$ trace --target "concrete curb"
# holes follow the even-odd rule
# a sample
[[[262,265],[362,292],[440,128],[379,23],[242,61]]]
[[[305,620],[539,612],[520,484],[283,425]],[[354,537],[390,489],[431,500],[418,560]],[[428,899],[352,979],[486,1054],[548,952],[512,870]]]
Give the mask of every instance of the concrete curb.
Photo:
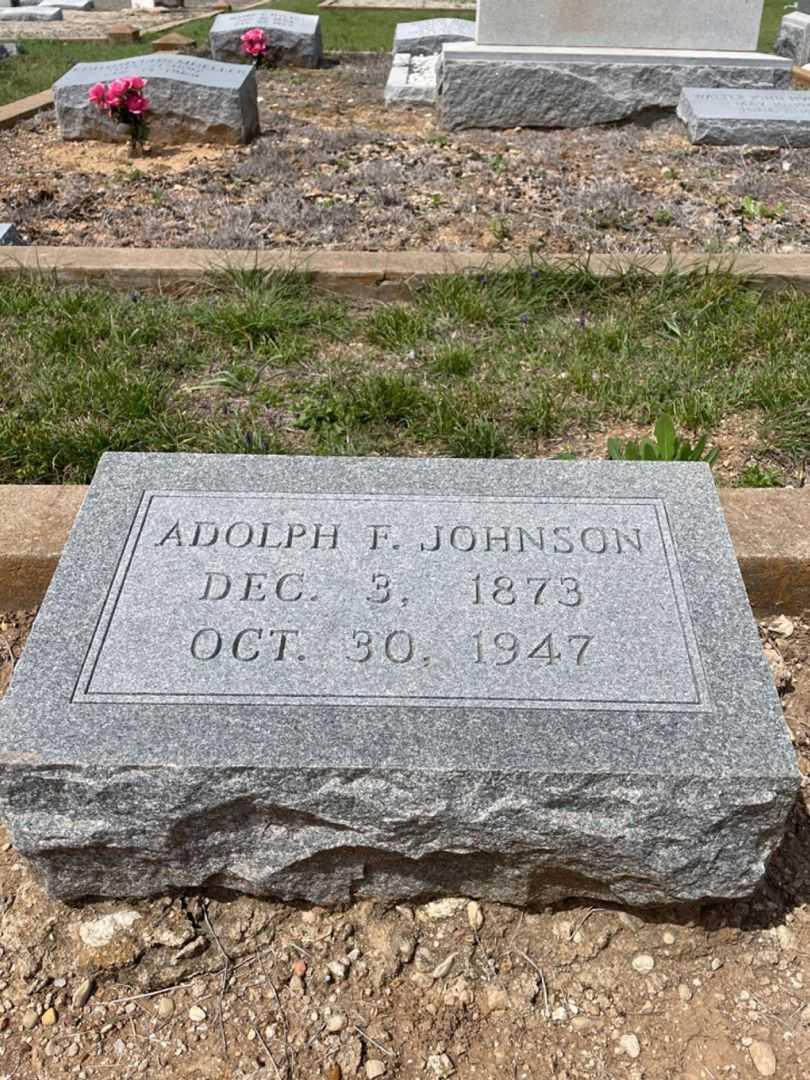
[[[810,609],[810,490],[780,489],[767,490],[721,489],[720,496],[753,609],[761,615],[782,612],[798,614]],[[0,485],[0,610],[18,610],[37,606],[43,597],[87,488],[83,486],[46,486]]]
[[[0,129],[11,128],[18,122],[28,118],[45,109],[53,106],[53,91],[47,90],[16,101],[4,106],[0,106]]]
[[[413,284],[427,278],[454,273],[491,271],[533,263],[528,255],[517,253],[460,252],[450,253],[419,251],[394,252],[326,251],[315,249],[237,250],[52,247],[26,246],[0,249],[0,281],[25,273],[39,274],[58,283],[99,284],[125,290],[149,290],[175,294],[195,291],[213,272],[225,270],[297,271],[310,273],[317,289],[365,298],[398,299],[409,296]],[[625,256],[591,255],[586,259],[570,256],[534,257],[533,264],[560,267],[586,266],[598,276],[614,276],[634,269],[656,275],[667,271],[730,270],[771,292],[790,288],[810,293],[810,254],[788,255],[738,255],[733,259],[686,253],[678,255]]]

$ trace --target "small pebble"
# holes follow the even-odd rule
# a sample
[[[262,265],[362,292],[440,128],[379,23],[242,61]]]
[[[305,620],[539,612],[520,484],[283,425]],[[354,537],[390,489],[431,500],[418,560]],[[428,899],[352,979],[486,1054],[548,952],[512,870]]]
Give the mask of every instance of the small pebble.
[[[429,1070],[433,1072],[436,1077],[441,1078],[446,1078],[451,1076],[455,1071],[453,1064],[448,1055],[443,1053],[429,1056],[427,1060],[427,1066]]]
[[[634,1034],[625,1034],[619,1041],[620,1049],[631,1058],[635,1059],[639,1057],[641,1052],[638,1037]]]
[[[157,1008],[157,1013],[160,1018],[166,1020],[170,1018],[174,1014],[175,1008],[174,1002],[171,997],[165,996],[160,999]]]
[[[342,981],[348,976],[348,967],[345,963],[338,961],[331,961],[327,966],[329,972],[335,980]]]
[[[89,977],[81,982],[74,992],[72,1002],[74,1009],[83,1009],[89,1000],[93,993],[95,988],[95,981],[93,977]]]
[[[749,1052],[754,1066],[759,1075],[766,1077],[771,1077],[776,1074],[777,1064],[775,1055],[773,1050],[769,1043],[757,1040],[752,1042],[749,1048]]]
[[[674,944],[676,939],[674,934],[670,931],[665,931],[662,936],[663,944],[670,946]]]
[[[302,959],[298,959],[293,963],[292,970],[293,974],[301,978],[305,977],[307,970],[307,963]]]
[[[454,951],[434,968],[431,973],[434,979],[440,979],[444,977],[450,972],[457,954]]]
[[[207,1018],[207,1014],[205,1010],[199,1006],[194,1005],[190,1008],[188,1013],[189,1017],[193,1022],[198,1023],[205,1021]]]
[[[678,994],[682,1002],[687,1003],[692,1000],[693,994],[691,989],[688,985],[681,983],[678,987]]]
[[[22,1020],[22,1025],[24,1029],[31,1030],[37,1026],[39,1022],[39,1017],[37,1013],[34,1009],[27,1009],[23,1015]]]
[[[477,931],[482,928],[484,921],[484,915],[480,905],[475,901],[470,901],[467,905],[466,911],[468,923],[473,931]]]
[[[42,1025],[46,1027],[54,1026],[57,1022],[58,1017],[55,1009],[51,1007],[44,1012],[41,1018]]]
[[[648,974],[655,968],[655,962],[652,956],[648,954],[638,954],[633,959],[631,963],[634,970],[641,974]]]
[[[366,1062],[365,1070],[368,1080],[373,1080],[384,1075],[386,1070],[385,1063],[380,1060],[375,1059],[371,1059]]]
[[[326,1028],[329,1033],[337,1033],[341,1031],[346,1027],[347,1019],[345,1015],[339,1013],[335,1013],[328,1018],[326,1022]]]

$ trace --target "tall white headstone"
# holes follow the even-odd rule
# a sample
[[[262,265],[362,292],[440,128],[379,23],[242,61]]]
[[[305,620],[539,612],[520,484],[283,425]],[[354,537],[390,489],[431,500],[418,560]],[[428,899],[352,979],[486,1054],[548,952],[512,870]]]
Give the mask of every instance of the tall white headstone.
[[[478,0],[477,43],[488,45],[536,45],[541,46],[717,50],[743,51],[756,49],[763,9],[763,0]]]

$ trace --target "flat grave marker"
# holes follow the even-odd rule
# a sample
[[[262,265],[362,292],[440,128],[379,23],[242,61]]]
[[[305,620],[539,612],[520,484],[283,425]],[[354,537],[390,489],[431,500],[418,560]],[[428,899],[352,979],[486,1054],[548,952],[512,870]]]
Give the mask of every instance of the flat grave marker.
[[[682,94],[677,114],[685,124],[691,141],[697,144],[726,145],[753,145],[795,147],[810,146],[810,94],[798,91],[764,91],[685,88]]]
[[[267,56],[270,62],[310,68],[318,67],[322,58],[322,43],[319,17],[280,10],[259,9],[226,13],[217,16],[212,24],[209,40],[212,56],[217,60],[236,63],[253,62],[242,50],[241,36],[248,30],[256,28],[266,31],[269,49]]]
[[[336,905],[358,893],[399,899],[464,893],[512,903],[540,903],[575,894],[639,904],[746,895],[757,887],[799,787],[798,772],[708,467],[689,464],[490,462],[110,454],[103,458],[0,712],[0,808],[18,846],[58,896],[141,895],[214,883],[249,892]]]
[[[169,53],[155,53],[106,62],[77,64],[53,85],[58,126],[63,139],[82,139],[127,140],[127,129],[116,124],[87,99],[88,89],[98,82],[108,82],[122,76],[142,75],[147,81],[146,95],[152,104],[149,117],[150,141],[161,144],[201,142],[247,143],[259,132],[257,93],[254,70],[245,66],[226,64],[206,59]]]

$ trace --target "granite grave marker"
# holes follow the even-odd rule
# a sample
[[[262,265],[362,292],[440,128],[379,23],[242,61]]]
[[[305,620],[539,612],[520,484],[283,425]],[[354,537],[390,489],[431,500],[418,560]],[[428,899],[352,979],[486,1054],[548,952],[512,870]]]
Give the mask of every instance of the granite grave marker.
[[[122,76],[142,75],[148,82],[146,94],[152,104],[148,120],[151,141],[158,145],[197,142],[247,143],[259,133],[257,91],[254,71],[246,66],[227,64],[200,58],[167,53],[156,53],[106,62],[77,64],[53,85],[56,114],[62,139],[127,140],[127,129],[116,124],[87,99],[88,89],[98,82],[108,82]]]
[[[443,44],[459,41],[472,41],[475,37],[475,23],[471,20],[456,18],[437,18],[400,23],[396,26],[393,49],[394,53],[406,53],[412,55],[427,55],[440,52]]]
[[[682,93],[677,113],[686,125],[690,140],[695,144],[803,147],[810,146],[810,94],[796,91],[764,91],[704,89],[686,88]]]
[[[261,9],[220,14],[214,19],[209,36],[209,40],[212,56],[217,60],[239,63],[252,63],[252,59],[243,52],[241,38],[246,31],[257,28],[265,32],[269,48],[266,58],[273,63],[310,68],[318,67],[322,57],[320,17],[281,10],[265,10]]]
[[[480,0],[475,44],[445,44],[437,74],[439,116],[443,127],[454,129],[473,127],[582,127],[675,109],[684,86],[772,89],[789,87],[792,69],[789,59],[755,51],[763,0],[639,0],[633,4],[620,0]]]
[[[0,810],[18,847],[57,896],[131,896],[210,885],[334,905],[361,893],[398,899],[467,894],[521,905],[577,895],[641,904],[746,895],[757,888],[798,790],[800,778],[708,467],[700,464],[509,462],[110,454],[103,458],[0,711]]]

